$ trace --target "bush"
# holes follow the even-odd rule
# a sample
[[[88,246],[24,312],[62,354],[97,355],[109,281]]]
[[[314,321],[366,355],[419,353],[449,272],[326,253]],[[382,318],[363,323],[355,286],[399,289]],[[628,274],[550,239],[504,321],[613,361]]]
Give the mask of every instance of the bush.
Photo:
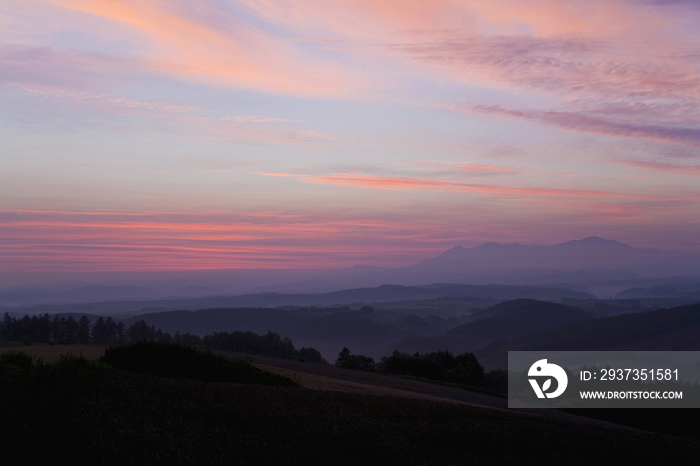
[[[351,355],[350,351],[347,347],[343,347],[334,365],[347,369],[370,371],[375,371],[375,363],[373,358],[362,355]]]
[[[508,391],[508,374],[506,370],[492,370],[484,375],[484,384],[493,392],[497,394],[502,396],[507,397]]]
[[[270,331],[263,335],[259,335],[250,331],[235,331],[230,333],[226,332],[219,333],[215,332],[202,338],[200,344],[217,350],[259,355],[278,358],[299,360],[303,362],[327,363],[319,351],[313,348],[303,348],[297,351],[294,346],[292,340],[287,337],[282,337],[278,334]],[[182,338],[182,336],[176,336],[176,340]]]
[[[264,335],[259,335],[249,331],[244,332],[240,331],[215,333],[205,336],[202,340],[202,344],[218,350],[262,355],[272,357],[298,359],[298,354],[291,340],[270,331]]]
[[[188,379],[212,382],[252,383],[270,385],[299,386],[297,383],[286,377],[264,371],[244,361],[231,359],[210,352],[175,344],[142,341],[137,343],[108,348],[100,361],[118,369],[144,374],[181,379]]]
[[[304,347],[297,351],[299,355],[302,362],[307,362],[327,364],[327,361],[324,359],[319,351],[311,347],[307,348]]]
[[[5,369],[9,368],[11,366],[22,369],[26,369],[30,368],[33,361],[32,357],[26,353],[10,351],[0,355],[0,368]]]
[[[447,351],[439,351],[422,355],[418,353],[412,355],[395,350],[391,357],[382,357],[380,367],[383,372],[400,375],[408,375],[438,381],[474,386],[482,384],[484,379],[484,370],[472,353],[466,353],[455,356]]]

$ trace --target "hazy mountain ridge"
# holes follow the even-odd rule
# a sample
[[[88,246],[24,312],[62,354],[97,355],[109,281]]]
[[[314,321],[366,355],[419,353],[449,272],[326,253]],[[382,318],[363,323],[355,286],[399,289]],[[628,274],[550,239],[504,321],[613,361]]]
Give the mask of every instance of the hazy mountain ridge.
[[[368,288],[347,289],[325,293],[262,293],[231,296],[218,296],[193,298],[134,300],[95,302],[77,302],[73,304],[47,304],[18,308],[14,312],[27,312],[34,313],[99,312],[99,308],[114,313],[145,313],[144,309],[153,309],[149,312],[160,312],[168,310],[195,310],[211,308],[267,307],[288,306],[324,306],[345,305],[355,303],[369,304],[379,302],[403,301],[455,297],[491,298],[501,300],[521,298],[529,298],[545,300],[558,300],[563,297],[575,299],[587,299],[595,297],[583,292],[551,287],[494,285],[468,285],[451,283],[416,286],[386,285]]]
[[[696,281],[686,282],[680,281],[673,283],[664,283],[646,287],[634,287],[618,293],[615,297],[623,299],[632,297],[637,298],[656,298],[672,296],[695,299],[700,300],[700,279],[696,278]]]
[[[377,288],[387,284],[406,287],[424,286],[429,283],[550,287],[585,293],[607,298],[625,292],[621,297],[660,297],[661,290],[643,290],[661,285],[673,285],[664,289],[672,297],[688,297],[687,291],[676,286],[677,282],[696,284],[700,291],[700,255],[635,248],[617,241],[596,236],[549,246],[528,246],[515,243],[511,244],[487,243],[471,248],[456,246],[435,257],[404,267],[382,267],[359,265],[346,269],[325,272],[288,270],[283,272],[246,271],[182,273],[171,279],[164,278],[153,272],[150,279],[129,284],[123,275],[119,284],[84,285],[68,289],[53,289],[42,287],[6,289],[0,292],[0,306],[25,306],[39,304],[58,304],[124,300],[209,299],[213,301],[200,307],[274,306],[287,304],[308,305],[300,296],[326,294],[332,301],[334,291],[340,301],[349,290]],[[357,301],[390,300],[382,296],[393,293],[391,288],[375,290],[377,298],[363,297]],[[283,294],[290,302],[258,299],[265,293]],[[409,299],[418,299],[419,291]]]
[[[497,284],[542,286],[554,284],[558,287],[593,293],[601,297],[608,297],[629,288],[644,286],[653,286],[655,280],[663,280],[667,277],[700,274],[700,255],[664,251],[657,249],[639,249],[614,240],[595,236],[548,246],[489,243],[470,248],[456,246],[435,257],[404,267],[390,267],[356,266],[346,269],[325,273],[309,279],[285,283],[287,289],[301,289],[312,287],[317,290],[379,286],[387,283],[409,286],[423,285],[427,283],[469,283],[475,285]]]
[[[605,239],[594,236],[580,240],[574,240],[550,246],[526,246],[515,243],[507,245],[496,243],[488,243],[471,248],[455,247],[436,257],[405,268],[408,270],[453,277],[453,280],[473,276],[479,271],[486,276],[514,277],[520,274],[525,275],[525,271],[539,271],[539,274],[558,271],[577,272],[583,271],[603,273],[613,271],[622,271],[635,274],[643,272],[651,276],[663,271],[673,269],[677,275],[700,270],[697,258],[677,253],[671,253],[656,249],[638,249],[614,240]]]

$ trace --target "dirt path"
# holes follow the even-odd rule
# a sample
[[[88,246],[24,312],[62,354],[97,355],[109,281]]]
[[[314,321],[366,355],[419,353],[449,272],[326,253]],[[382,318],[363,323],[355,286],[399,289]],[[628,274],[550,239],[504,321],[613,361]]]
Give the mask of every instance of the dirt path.
[[[477,392],[473,392],[459,388],[381,374],[341,369],[334,366],[313,364],[306,364],[293,361],[255,356],[248,356],[247,359],[261,369],[299,380],[302,386],[311,389],[341,391],[371,395],[380,395],[460,404],[482,408],[500,410],[545,418],[566,420],[572,422],[630,430],[638,430],[631,428],[551,409],[508,409],[506,399]]]
[[[355,382],[292,370],[264,364],[256,363],[254,364],[261,369],[299,380],[303,387],[313,389],[338,391],[377,395],[385,395],[416,399],[422,399],[434,401],[450,402],[469,405],[476,405],[465,401],[441,397],[424,393],[405,390],[395,387],[386,386]]]

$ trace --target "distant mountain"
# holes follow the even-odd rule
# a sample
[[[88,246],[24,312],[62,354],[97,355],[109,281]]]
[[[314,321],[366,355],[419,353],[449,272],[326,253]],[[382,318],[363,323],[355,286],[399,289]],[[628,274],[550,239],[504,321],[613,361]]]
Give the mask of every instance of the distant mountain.
[[[110,286],[88,285],[61,293],[60,298],[70,302],[88,302],[141,299],[152,299],[158,295],[151,290],[143,287],[126,285],[118,286]]]
[[[599,296],[609,297],[650,278],[700,273],[700,255],[671,252],[654,249],[640,249],[612,240],[594,236],[550,246],[527,246],[516,243],[511,244],[487,243],[471,248],[455,247],[437,256],[409,266],[392,268],[360,266],[324,274],[314,278],[313,285],[318,289],[331,289],[343,283],[345,287],[366,287],[389,283],[404,285],[419,285],[427,283],[515,284],[543,285],[547,284],[582,291],[594,290]],[[311,282],[298,282],[299,287],[310,286]],[[625,282],[617,284],[611,282]]]
[[[687,255],[666,252],[654,249],[638,249],[613,240],[603,239],[595,236],[580,240],[576,240],[550,246],[524,246],[516,243],[507,245],[488,243],[472,248],[455,247],[436,257],[411,266],[406,269],[456,277],[479,270],[483,274],[529,270],[545,271],[549,270],[578,271],[584,270],[594,272],[616,270],[625,270],[638,273],[642,270],[651,273],[661,268],[665,270],[673,267],[679,270],[692,269],[700,269],[700,264],[689,259]]]
[[[263,292],[302,295],[326,293],[342,290],[367,289],[385,285],[418,286],[434,283],[451,284],[545,286],[607,298],[629,289],[674,284],[664,281],[667,277],[700,275],[700,255],[635,248],[614,240],[593,236],[549,246],[489,243],[469,248],[456,246],[437,256],[406,267],[382,267],[359,265],[346,269],[322,272],[311,270],[262,271],[254,270],[183,272],[173,274],[154,272],[146,277],[133,273],[138,279],[129,280],[127,275],[120,275],[118,281],[57,290],[49,287],[0,290],[0,306],[10,306],[55,303],[78,303],[121,300],[147,300],[171,298],[197,298],[232,295],[250,295]],[[659,296],[655,290],[643,296]],[[381,290],[377,295],[383,295],[392,290]],[[254,305],[237,303],[226,306]]]
[[[102,285],[87,285],[81,287],[65,290],[55,290],[44,288],[27,288],[11,290],[0,292],[0,305],[27,305],[43,303],[51,303],[55,304],[66,303],[84,303],[120,300],[134,300],[155,299],[158,295],[151,290],[141,286],[123,285],[106,286]]]

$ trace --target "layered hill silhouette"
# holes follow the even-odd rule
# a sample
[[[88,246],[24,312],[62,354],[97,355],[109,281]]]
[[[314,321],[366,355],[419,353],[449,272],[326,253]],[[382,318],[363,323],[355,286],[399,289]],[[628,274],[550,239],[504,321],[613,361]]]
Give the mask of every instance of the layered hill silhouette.
[[[447,335],[469,340],[474,348],[478,348],[494,341],[511,339],[528,334],[541,329],[583,321],[591,318],[587,313],[565,305],[526,299],[519,299],[498,304],[472,316],[479,320],[458,326],[448,331]]]
[[[444,334],[421,337],[413,337],[394,343],[397,349],[411,353],[416,352],[425,352],[441,350],[447,350],[457,353],[468,351],[472,352],[491,343],[506,340],[511,340],[543,329],[586,321],[592,318],[588,313],[566,305],[529,299],[517,299],[504,302],[475,313],[470,316],[470,322],[453,327]]]
[[[700,351],[700,303],[692,305],[583,321],[544,329],[506,341],[492,343],[476,352],[479,361],[487,368],[507,368],[507,351],[659,351]]]
[[[376,287],[346,289],[325,293],[260,293],[240,295],[169,299],[141,299],[137,296],[115,298],[111,293],[105,301],[99,301],[92,293],[90,300],[77,299],[71,303],[60,301],[56,304],[36,305],[33,309],[34,313],[79,312],[99,312],[102,307],[113,313],[130,313],[146,309],[150,312],[172,310],[196,310],[208,308],[246,308],[289,306],[329,306],[361,303],[424,300],[467,297],[478,298],[488,298],[500,300],[523,298],[546,300],[558,300],[562,298],[583,299],[595,298],[591,294],[580,291],[549,286],[475,285],[451,283],[447,284],[436,283],[422,286],[383,285]],[[14,293],[8,293],[11,297],[8,303],[14,303]],[[0,292],[0,305],[4,296]],[[120,289],[124,287],[114,287]]]

